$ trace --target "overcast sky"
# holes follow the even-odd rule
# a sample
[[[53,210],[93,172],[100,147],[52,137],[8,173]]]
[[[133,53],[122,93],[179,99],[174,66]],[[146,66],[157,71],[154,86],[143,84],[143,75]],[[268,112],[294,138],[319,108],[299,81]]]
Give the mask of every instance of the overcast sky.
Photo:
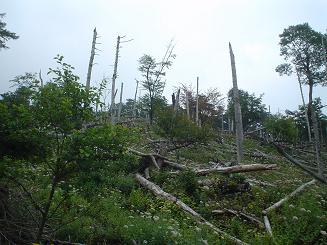
[[[259,95],[264,93],[263,102],[271,107],[271,112],[282,112],[286,109],[296,110],[301,101],[296,77],[280,77],[275,71],[275,67],[283,61],[279,54],[279,34],[288,26],[307,22],[317,31],[326,32],[327,24],[327,0],[161,0],[0,0],[0,11],[7,14],[4,20],[9,30],[15,32],[21,38],[8,42],[10,49],[0,51],[0,94],[10,89],[9,80],[26,72],[38,72],[41,68],[45,80],[48,69],[55,66],[53,59],[57,54],[63,55],[66,62],[74,66],[83,83],[86,76],[93,32],[95,26],[100,36],[98,47],[101,51],[95,59],[96,65],[93,70],[92,85],[96,85],[104,76],[108,77],[112,76],[116,40],[118,35],[126,35],[126,39],[134,38],[132,42],[122,44],[118,70],[117,88],[123,81],[125,87],[124,98],[132,98],[135,90],[135,78],[140,78],[137,60],[144,54],[150,54],[160,61],[170,40],[174,38],[176,59],[167,74],[167,83],[164,93],[167,98],[172,93],[172,89],[182,83],[196,84],[196,77],[200,76],[200,91],[215,87],[225,95],[232,85],[228,41],[232,43],[236,61],[239,88]],[[313,94],[322,98],[323,104],[327,104],[327,87],[316,87]]]

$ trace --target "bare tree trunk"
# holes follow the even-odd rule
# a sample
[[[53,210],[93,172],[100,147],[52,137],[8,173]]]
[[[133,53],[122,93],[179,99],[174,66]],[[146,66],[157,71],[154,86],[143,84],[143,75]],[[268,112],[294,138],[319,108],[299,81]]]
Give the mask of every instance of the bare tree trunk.
[[[231,120],[232,119],[228,118],[228,128],[229,134],[232,132],[231,127]]]
[[[115,83],[117,76],[117,70],[119,54],[120,42],[120,36],[118,36],[117,39],[116,52],[115,57],[114,70],[112,78],[112,82],[111,99],[111,111],[110,109],[111,117],[111,121],[113,125],[115,122],[113,110],[114,110],[115,98]]]
[[[311,109],[312,108],[311,112],[313,128],[314,132],[315,151],[316,153],[316,160],[318,171],[318,175],[324,178],[323,171],[324,173],[324,165],[321,160],[320,143],[320,139],[318,125],[318,120],[315,109],[312,105]]]
[[[42,77],[41,70],[40,68],[39,75],[40,83],[41,89],[44,85]]]
[[[134,99],[133,110],[133,118],[137,117],[136,116],[136,104],[137,94],[139,81],[137,79],[136,82],[136,87]]]
[[[311,131],[311,130],[308,114],[308,109],[305,102],[303,93],[302,86],[299,74],[296,70],[299,85],[302,101],[305,112],[305,116],[307,125],[308,133],[308,139],[310,143],[312,142]]]
[[[197,77],[197,88],[196,103],[196,123],[199,127],[199,100],[198,96],[199,97],[198,93],[199,83],[199,77]]]
[[[180,93],[180,89],[178,89],[178,91],[176,95],[174,109],[175,112],[177,112],[179,107],[179,103]]]
[[[307,75],[309,82],[309,105],[308,109],[310,112],[312,123],[313,129],[314,143],[316,155],[316,161],[318,170],[318,174],[321,178],[325,179],[324,174],[323,176],[324,165],[321,161],[320,150],[320,143],[318,125],[318,121],[315,109],[313,105],[313,100],[312,96],[313,92],[313,79],[312,81],[310,70]]]
[[[120,102],[118,110],[118,121],[120,121],[122,106],[122,102],[123,88],[123,83],[121,83],[120,99]]]
[[[95,48],[97,36],[97,32],[95,27],[94,29],[93,34],[93,39],[92,44],[91,53],[89,61],[88,72],[87,72],[86,89],[88,90],[90,87],[91,75],[93,64],[95,53]]]
[[[187,118],[190,119],[190,115],[189,104],[188,91],[185,91],[186,108]]]
[[[233,83],[233,95],[234,101],[235,115],[236,131],[236,135],[237,155],[237,160],[238,164],[240,164],[242,160],[243,154],[243,133],[242,116],[240,102],[239,94],[238,90],[237,79],[235,61],[234,55],[233,53],[231,44],[229,43],[230,56],[231,60],[232,75]]]
[[[41,240],[43,233],[46,222],[48,218],[49,211],[52,203],[53,198],[57,183],[55,179],[55,177],[52,178],[54,178],[51,185],[51,190],[47,201],[45,205],[45,207],[42,213],[42,216],[40,224],[37,235],[36,240],[39,241]]]

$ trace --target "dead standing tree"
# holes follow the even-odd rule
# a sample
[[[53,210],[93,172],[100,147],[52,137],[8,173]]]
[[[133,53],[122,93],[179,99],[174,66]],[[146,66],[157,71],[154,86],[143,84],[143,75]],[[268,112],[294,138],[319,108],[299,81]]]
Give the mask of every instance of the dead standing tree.
[[[96,39],[98,38],[96,28],[94,28],[93,33],[93,38],[92,42],[91,53],[89,61],[88,71],[87,73],[86,88],[89,89],[90,87],[91,76],[92,70],[94,63],[94,56],[97,54],[95,53],[96,47]]]
[[[199,95],[198,91],[199,85],[199,77],[197,77],[197,87],[196,91],[197,89],[196,96],[196,123],[198,127],[199,125]]]
[[[114,66],[114,70],[112,78],[112,83],[111,98],[111,102],[109,111],[111,118],[111,123],[114,124],[115,122],[114,109],[115,111],[115,98],[117,91],[115,88],[116,78],[118,77],[117,72],[119,55],[120,45],[122,43],[124,43],[132,41],[134,39],[132,39],[125,41],[120,41],[126,36],[122,36],[122,37],[118,35],[117,40],[116,49]]]
[[[229,42],[229,47],[231,63],[232,74],[233,84],[233,93],[235,112],[236,135],[237,155],[237,160],[238,164],[240,164],[242,160],[243,154],[243,145],[242,147],[243,139],[243,133],[242,116],[240,102],[239,94],[238,90],[237,79],[235,61],[234,55],[233,53],[231,44]]]
[[[111,117],[111,123],[113,124],[115,123],[114,116],[114,112],[115,94],[115,84],[117,76],[117,72],[118,62],[119,54],[120,42],[121,38],[119,35],[117,38],[116,50],[114,66],[114,70],[112,78],[112,82],[111,99],[110,111]]]

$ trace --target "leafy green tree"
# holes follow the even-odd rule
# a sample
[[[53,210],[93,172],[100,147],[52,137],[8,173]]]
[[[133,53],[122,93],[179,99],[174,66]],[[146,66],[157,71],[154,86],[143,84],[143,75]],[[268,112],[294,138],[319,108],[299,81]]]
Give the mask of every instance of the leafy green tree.
[[[83,128],[84,124],[94,119],[93,107],[99,102],[99,95],[94,88],[87,89],[79,83],[79,78],[73,74],[73,67],[63,62],[63,57],[59,55],[56,59],[59,67],[55,69],[50,69],[49,74],[53,76],[50,82],[41,87],[34,87],[30,80],[26,76],[19,79],[20,86],[15,92],[4,95],[0,102],[0,111],[1,115],[0,124],[1,145],[0,149],[1,172],[0,181],[4,183],[10,182],[19,187],[26,193],[35,211],[38,220],[35,238],[38,242],[42,238],[47,222],[53,222],[54,216],[57,224],[60,217],[55,216],[60,207],[68,205],[67,201],[75,189],[82,191],[84,195],[97,192],[96,190],[105,182],[110,168],[115,162],[120,161],[125,157],[126,143],[131,134],[121,127],[102,126],[95,128]],[[12,151],[5,151],[13,146]]]
[[[163,79],[167,73],[165,72],[172,64],[172,59],[176,58],[172,52],[174,47],[170,43],[163,58],[161,62],[157,62],[155,58],[154,58],[149,55],[143,55],[139,60],[139,70],[141,73],[142,78],[141,83],[146,92],[144,100],[147,104],[150,120],[151,125],[154,117],[155,106],[156,100],[161,99],[163,90],[165,86],[165,82]]]
[[[0,51],[3,48],[8,48],[8,46],[6,46],[6,42],[11,39],[17,39],[20,37],[15,34],[17,33],[11,32],[6,29],[5,28],[7,24],[6,23],[2,21],[2,19],[5,15],[5,13],[1,13],[0,16]]]
[[[267,115],[267,112],[264,104],[262,104],[262,94],[258,97],[255,96],[255,94],[250,94],[246,91],[242,90],[239,90],[240,102],[241,107],[242,111],[242,118],[243,128],[246,132],[250,127],[254,127],[262,125]],[[231,89],[228,93],[228,99],[227,112],[226,112],[229,117],[233,119],[235,114],[234,111],[233,92]]]
[[[313,107],[313,87],[318,84],[326,85],[326,65],[325,60],[326,56],[326,52],[322,44],[322,39],[326,44],[327,37],[312,29],[307,22],[305,23],[294,26],[290,26],[280,34],[280,50],[281,54],[288,63],[280,65],[276,70],[282,74],[291,74],[292,71],[296,71],[299,81],[308,85],[309,89],[308,118],[310,118],[313,126],[314,143],[316,154],[316,161],[318,168],[319,175],[323,175],[323,165],[320,159],[320,154],[319,123]]]
[[[288,141],[286,142],[294,143],[297,141],[298,137],[298,130],[294,121],[292,118],[275,115],[277,116],[272,116],[267,119],[264,124],[264,125],[269,133],[270,132],[275,140]]]
[[[299,132],[299,137],[303,140],[308,140],[308,136],[306,132],[307,128],[305,114],[307,109],[303,106],[299,106],[299,109],[294,111],[286,110],[285,112],[287,116],[293,119],[296,124],[297,127]],[[313,106],[315,110],[319,122],[320,122],[319,129],[319,133],[321,136],[321,140],[326,139],[327,135],[326,127],[327,121],[327,116],[323,114],[322,110],[323,106],[320,98],[315,98],[313,102]]]

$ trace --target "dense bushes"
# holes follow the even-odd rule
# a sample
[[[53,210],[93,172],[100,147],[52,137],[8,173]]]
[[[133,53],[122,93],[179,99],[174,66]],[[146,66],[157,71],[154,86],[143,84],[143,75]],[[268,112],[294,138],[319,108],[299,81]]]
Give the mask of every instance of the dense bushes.
[[[167,108],[158,113],[156,124],[156,130],[158,134],[162,136],[170,139],[176,142],[204,142],[212,138],[213,134],[212,129],[208,126],[204,125],[201,127],[199,127],[193,122],[186,117],[186,115],[174,112],[171,108]]]
[[[279,140],[283,140],[292,143],[296,142],[298,138],[298,130],[295,123],[292,118],[274,116],[266,120],[264,125],[268,131],[269,132],[273,135],[274,139]]]

